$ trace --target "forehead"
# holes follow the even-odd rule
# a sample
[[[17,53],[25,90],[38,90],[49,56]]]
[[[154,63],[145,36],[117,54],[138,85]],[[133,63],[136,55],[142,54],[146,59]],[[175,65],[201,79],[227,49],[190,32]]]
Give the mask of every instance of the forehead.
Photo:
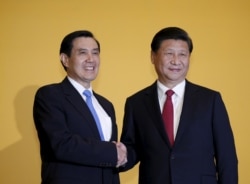
[[[98,45],[96,41],[91,37],[77,37],[79,38],[75,38],[72,43],[74,49],[75,48],[98,48]]]
[[[168,39],[164,40],[161,42],[160,49],[176,49],[189,50],[188,45],[189,44],[185,41],[178,39],[179,40],[173,39]]]

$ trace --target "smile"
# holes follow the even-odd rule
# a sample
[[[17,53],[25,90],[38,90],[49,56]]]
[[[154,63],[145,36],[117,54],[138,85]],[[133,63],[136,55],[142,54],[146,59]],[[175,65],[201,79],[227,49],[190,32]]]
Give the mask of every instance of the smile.
[[[87,70],[94,70],[94,67],[93,66],[89,66],[84,68]]]

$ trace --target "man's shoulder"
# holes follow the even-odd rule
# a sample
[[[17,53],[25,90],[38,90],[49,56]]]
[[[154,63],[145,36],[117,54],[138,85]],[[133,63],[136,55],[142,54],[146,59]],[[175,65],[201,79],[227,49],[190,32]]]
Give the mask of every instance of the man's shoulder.
[[[214,89],[207,87],[203,85],[191,82],[190,81],[186,81],[186,89],[190,89],[191,88],[192,89],[199,90],[212,93],[217,93],[219,92]]]
[[[154,83],[139,90],[130,95],[128,98],[138,98],[146,96],[144,95],[149,95],[153,94],[157,92],[157,85],[155,81]]]
[[[206,86],[195,83],[188,81],[186,81],[186,86],[185,91],[193,92],[197,92],[205,94],[219,94],[220,92],[214,89],[207,87]]]
[[[46,84],[40,87],[39,87],[37,91],[46,91],[55,90],[59,88],[60,88],[61,83],[49,83],[51,84]]]
[[[55,94],[62,93],[63,89],[62,91],[63,85],[66,85],[64,84],[68,82],[65,80],[63,80],[63,81],[55,83],[46,84],[41,86],[41,87],[38,88],[36,93],[39,94],[48,94],[46,95],[52,94],[57,95]]]

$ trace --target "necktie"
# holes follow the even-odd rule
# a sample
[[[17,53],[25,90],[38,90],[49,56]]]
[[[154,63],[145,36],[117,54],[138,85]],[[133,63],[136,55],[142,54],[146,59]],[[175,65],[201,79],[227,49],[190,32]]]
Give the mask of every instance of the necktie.
[[[164,122],[165,128],[166,131],[171,145],[172,146],[174,142],[174,137],[173,120],[174,120],[173,115],[174,115],[173,113],[173,109],[172,96],[174,93],[175,92],[171,90],[167,90],[166,93],[167,97],[164,105],[162,114]]]
[[[95,120],[99,133],[100,136],[103,141],[104,139],[104,137],[101,126],[100,121],[96,112],[93,105],[92,100],[91,98],[92,94],[89,90],[85,90],[83,93],[86,97],[86,102]]]

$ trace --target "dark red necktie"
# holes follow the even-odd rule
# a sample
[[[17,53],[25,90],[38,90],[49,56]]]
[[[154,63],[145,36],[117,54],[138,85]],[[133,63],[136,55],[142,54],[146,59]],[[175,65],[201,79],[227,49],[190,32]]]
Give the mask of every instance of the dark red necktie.
[[[171,90],[167,90],[166,93],[167,97],[164,105],[162,115],[164,122],[165,129],[169,139],[171,146],[173,145],[174,141],[174,130],[173,126],[174,120],[173,115],[174,117],[173,105],[172,100],[172,96],[174,93],[175,92]]]

